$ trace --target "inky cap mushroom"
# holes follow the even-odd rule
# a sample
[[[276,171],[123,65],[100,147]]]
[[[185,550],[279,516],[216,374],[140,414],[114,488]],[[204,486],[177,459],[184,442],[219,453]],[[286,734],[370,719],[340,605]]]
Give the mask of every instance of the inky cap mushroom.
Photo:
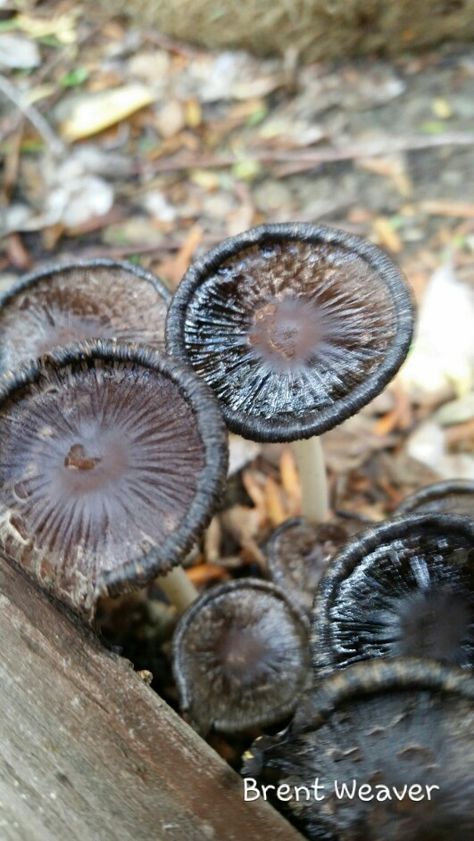
[[[167,319],[167,348],[173,356],[187,361],[217,394],[229,429],[253,440],[290,441],[321,434],[351,415],[381,391],[398,369],[406,355],[412,335],[413,315],[411,296],[396,265],[376,247],[342,231],[305,224],[278,224],[258,227],[227,240],[192,265],[175,293]]]
[[[323,681],[298,712],[288,729],[275,737],[263,737],[255,742],[247,758],[244,773],[276,786],[283,785],[289,814],[311,841],[463,841],[474,836],[474,678],[469,674],[432,662],[409,659],[358,664]],[[297,799],[294,786],[307,787],[299,790]]]
[[[314,619],[312,639],[314,665],[318,676],[358,661],[381,657],[413,656],[427,657],[469,668],[474,667],[474,521],[463,517],[427,514],[402,518],[373,527],[349,543],[330,563],[320,582],[314,605]]]
[[[310,611],[313,603],[316,589],[330,559],[347,540],[347,532],[341,525],[334,523],[315,525],[301,518],[284,521],[273,533],[266,544],[266,555],[269,577],[293,597],[303,610]]]
[[[226,733],[237,733],[272,725],[290,716],[306,683],[309,668],[308,627],[306,619],[278,587],[268,582],[249,578],[217,586],[202,595],[183,615],[175,632],[173,643],[173,668],[183,710],[198,729],[205,733],[212,728]]]
[[[0,297],[0,370],[13,369],[19,364],[39,357],[57,347],[96,338],[142,343],[157,349],[163,348],[165,319],[171,295],[163,283],[152,274],[130,263],[101,259],[54,265],[29,274]]]
[[[54,594],[76,608],[90,614],[98,595],[113,594],[144,582],[180,562],[210,518],[225,481],[227,458],[225,427],[212,393],[194,374],[148,348],[98,341],[58,350],[0,379],[0,547]]]
[[[474,481],[464,480],[452,480],[441,482],[424,487],[404,499],[395,512],[398,516],[414,513],[446,513],[464,515],[474,519]]]

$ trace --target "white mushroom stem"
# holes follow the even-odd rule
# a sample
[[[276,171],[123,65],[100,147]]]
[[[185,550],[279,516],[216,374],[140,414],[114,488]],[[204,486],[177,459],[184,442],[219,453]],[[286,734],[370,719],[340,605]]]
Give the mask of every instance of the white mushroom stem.
[[[176,566],[167,574],[159,577],[157,582],[169,601],[176,609],[178,613],[182,613],[194,602],[198,595],[197,591],[193,584],[181,566]]]
[[[320,437],[311,437],[313,438],[299,440],[292,443],[292,449],[300,479],[302,499],[302,513],[304,517],[313,522],[322,522],[327,519],[329,511],[329,499],[325,464]]]

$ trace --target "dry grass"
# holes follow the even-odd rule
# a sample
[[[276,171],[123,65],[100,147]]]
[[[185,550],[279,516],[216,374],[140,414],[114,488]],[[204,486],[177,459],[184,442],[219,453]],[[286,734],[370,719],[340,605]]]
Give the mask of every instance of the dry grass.
[[[169,35],[213,48],[245,48],[260,54],[281,53],[292,47],[306,61],[335,58],[379,52],[394,54],[448,40],[471,40],[474,36],[474,0],[349,0],[256,0],[194,0],[193,4],[185,0],[111,0],[108,8],[113,14],[119,11],[133,14],[137,25],[150,24]]]

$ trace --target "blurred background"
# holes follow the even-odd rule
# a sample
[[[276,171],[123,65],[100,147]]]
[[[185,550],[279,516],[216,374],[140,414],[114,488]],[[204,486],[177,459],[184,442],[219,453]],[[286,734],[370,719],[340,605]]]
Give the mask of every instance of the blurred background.
[[[0,151],[3,163],[0,196],[0,290],[5,290],[21,274],[57,258],[125,257],[159,273],[173,290],[192,258],[223,238],[265,221],[297,220],[329,223],[371,239],[389,252],[406,273],[419,305],[418,336],[406,365],[391,387],[358,415],[324,437],[334,504],[377,519],[390,513],[406,493],[431,481],[451,477],[474,478],[474,56],[470,42],[474,33],[474,0],[429,1],[330,0],[211,2],[126,2],[97,3],[0,0]],[[234,536],[233,551],[258,560],[258,546],[268,530],[298,510],[298,488],[285,452],[277,446],[263,452],[258,445],[232,440],[232,472],[240,471],[244,488],[226,511],[226,527]],[[222,556],[222,545],[211,546],[212,559]]]

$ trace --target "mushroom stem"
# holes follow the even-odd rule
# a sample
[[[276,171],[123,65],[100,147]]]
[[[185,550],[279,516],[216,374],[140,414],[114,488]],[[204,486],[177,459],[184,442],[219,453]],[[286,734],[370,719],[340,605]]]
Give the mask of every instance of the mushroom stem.
[[[178,613],[183,613],[198,596],[198,592],[186,574],[181,566],[175,566],[168,574],[158,577],[158,584],[169,600],[174,606]]]
[[[329,511],[329,502],[325,463],[320,439],[317,435],[311,438],[298,440],[292,443],[292,449],[300,479],[302,499],[302,515],[311,522],[322,522],[327,519]]]

